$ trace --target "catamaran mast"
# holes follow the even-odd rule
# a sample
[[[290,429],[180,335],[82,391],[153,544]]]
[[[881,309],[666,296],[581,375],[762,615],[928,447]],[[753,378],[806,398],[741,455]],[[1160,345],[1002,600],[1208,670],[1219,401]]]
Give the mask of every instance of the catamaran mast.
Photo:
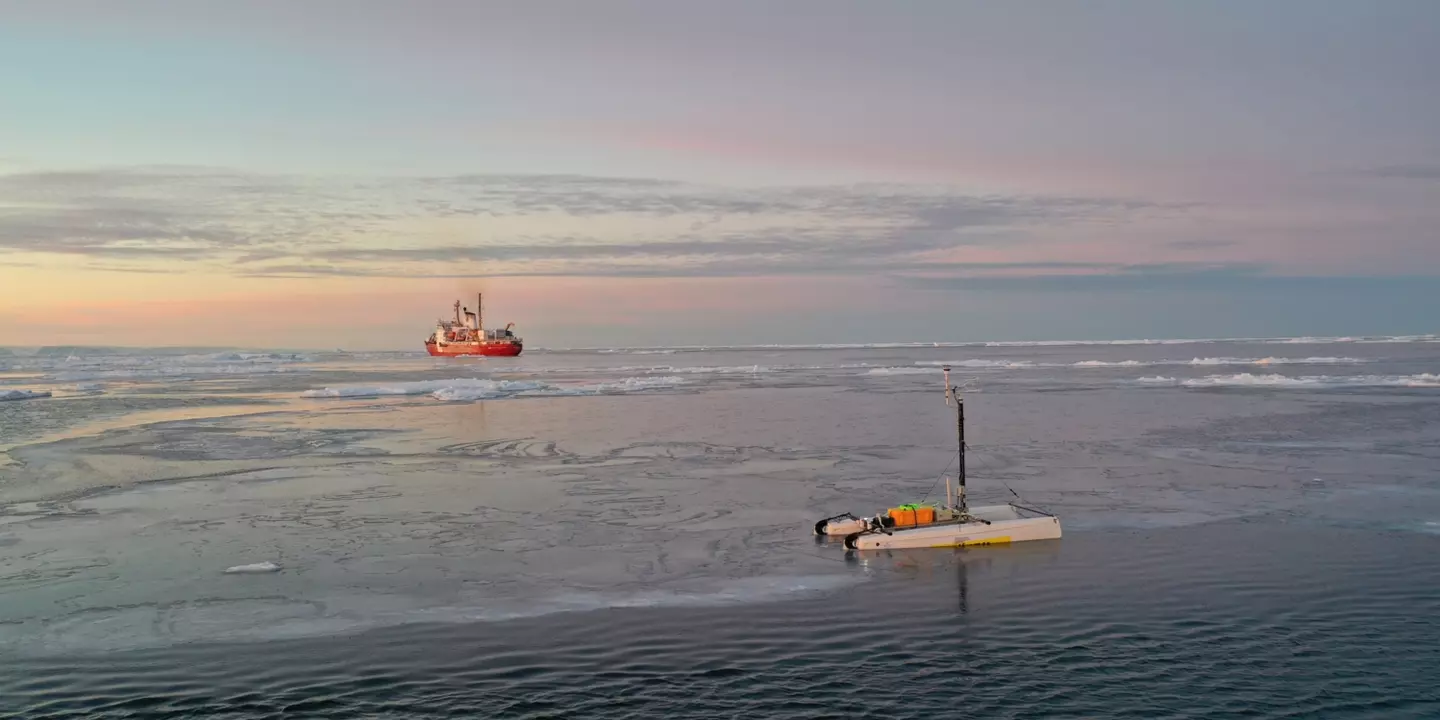
[[[963,513],[967,510],[964,494],[966,475],[963,400],[959,392],[959,388],[951,386],[949,376],[950,367],[946,366],[944,372],[946,387],[946,402],[948,406],[952,396],[956,404],[957,412],[957,443],[958,459],[956,508]]]
[[[960,497],[963,504],[964,499],[963,495],[966,482],[966,467],[963,399],[956,388],[954,392],[957,408],[957,434],[958,460],[957,480],[960,490]]]

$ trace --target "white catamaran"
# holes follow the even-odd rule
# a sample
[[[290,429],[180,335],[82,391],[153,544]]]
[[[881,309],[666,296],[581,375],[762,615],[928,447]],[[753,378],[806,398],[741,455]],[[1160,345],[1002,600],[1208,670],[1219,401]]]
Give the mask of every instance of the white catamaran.
[[[950,384],[949,367],[944,367],[946,406],[953,400],[956,408],[959,462],[955,491],[952,495],[949,477],[945,478],[947,500],[944,508],[909,505],[889,509],[889,513],[863,519],[848,512],[821,520],[815,526],[816,535],[843,536],[846,550],[874,550],[912,548],[940,548],[996,544],[1036,540],[1057,539],[1061,537],[1061,524],[1057,516],[1012,502],[1001,505],[969,507],[965,497],[966,480],[963,400],[958,389]]]

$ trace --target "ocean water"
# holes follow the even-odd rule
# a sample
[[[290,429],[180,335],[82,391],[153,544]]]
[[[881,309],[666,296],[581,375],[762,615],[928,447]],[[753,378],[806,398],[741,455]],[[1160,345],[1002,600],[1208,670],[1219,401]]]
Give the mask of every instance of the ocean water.
[[[584,717],[1440,717],[1440,420],[1440,337],[525,351],[510,359],[432,359],[420,353],[62,349],[0,351],[0,718],[203,717],[241,718]],[[983,548],[851,554],[810,534],[815,520],[843,511],[870,514],[896,503],[944,498],[939,476],[955,469],[953,412],[943,401],[942,364],[966,387],[969,496],[977,505],[1019,497],[1062,518],[1062,540]]]

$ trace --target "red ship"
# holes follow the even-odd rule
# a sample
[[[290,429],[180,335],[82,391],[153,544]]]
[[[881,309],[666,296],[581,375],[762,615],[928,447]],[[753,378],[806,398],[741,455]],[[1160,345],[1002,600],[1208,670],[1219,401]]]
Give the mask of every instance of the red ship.
[[[425,348],[431,356],[453,357],[458,356],[498,356],[511,357],[520,355],[523,348],[523,340],[512,332],[513,323],[507,324],[504,329],[484,330],[483,325],[482,296],[477,294],[477,312],[471,312],[465,307],[463,317],[460,301],[455,301],[455,320],[438,320],[434,332],[425,341]]]

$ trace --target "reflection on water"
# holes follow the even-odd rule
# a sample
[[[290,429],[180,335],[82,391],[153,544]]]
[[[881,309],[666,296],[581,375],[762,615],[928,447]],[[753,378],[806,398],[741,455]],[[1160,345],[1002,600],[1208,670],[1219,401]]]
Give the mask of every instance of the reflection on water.
[[[870,572],[882,572],[930,587],[942,587],[947,579],[953,578],[958,612],[963,615],[969,611],[969,591],[972,575],[983,578],[1037,571],[1060,560],[1064,540],[1049,540],[989,546],[919,549],[854,550],[843,553],[847,563]]]

